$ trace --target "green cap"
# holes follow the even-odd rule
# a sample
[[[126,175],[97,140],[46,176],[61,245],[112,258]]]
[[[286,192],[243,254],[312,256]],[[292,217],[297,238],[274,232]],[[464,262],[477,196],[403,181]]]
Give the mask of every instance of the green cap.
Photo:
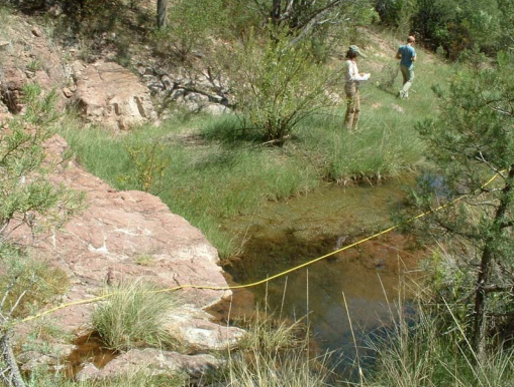
[[[355,45],[351,45],[349,48],[350,51],[354,52],[360,56],[364,57],[364,58],[368,57],[360,51],[359,47]]]

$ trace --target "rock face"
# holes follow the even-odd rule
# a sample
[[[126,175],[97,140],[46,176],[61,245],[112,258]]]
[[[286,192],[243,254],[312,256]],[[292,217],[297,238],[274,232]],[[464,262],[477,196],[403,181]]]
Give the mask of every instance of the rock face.
[[[35,246],[39,255],[44,255],[68,273],[72,284],[62,302],[71,302],[95,296],[108,280],[129,279],[144,279],[165,288],[186,284],[202,284],[216,286],[227,286],[221,268],[217,265],[219,260],[216,249],[212,247],[201,233],[180,216],[171,213],[168,208],[158,197],[142,192],[136,191],[118,192],[98,178],[84,171],[73,160],[59,164],[58,171],[50,177],[51,181],[86,193],[87,209],[59,229],[40,239]],[[190,329],[198,326],[206,339],[203,348],[217,350],[233,346],[242,335],[242,331],[235,328],[223,328],[209,322],[209,316],[201,310],[224,300],[231,295],[230,291],[187,289],[177,293],[185,305],[179,321]],[[87,304],[64,309],[52,315],[52,319],[65,331],[77,333],[81,328],[86,330],[93,305]],[[47,152],[55,162],[61,160],[68,144],[61,137],[55,136],[47,142]],[[194,335],[183,334],[181,338],[187,347],[198,347],[197,342],[203,338],[195,331]],[[17,237],[23,243],[27,243],[31,237],[30,232],[21,230]]]
[[[24,113],[23,92],[24,85],[36,82],[46,94],[55,91],[57,111],[62,112],[69,103],[75,104],[90,123],[123,130],[142,123],[156,121],[158,115],[154,106],[158,106],[159,118],[163,120],[184,109],[194,112],[202,112],[214,115],[230,113],[228,96],[230,90],[225,86],[226,80],[214,76],[208,71],[203,74],[190,74],[182,69],[169,73],[156,63],[150,52],[144,55],[143,62],[150,62],[145,65],[139,59],[133,63],[138,72],[139,76],[113,62],[114,57],[107,52],[94,58],[96,62],[88,65],[78,59],[77,53],[80,49],[76,47],[59,47],[46,38],[44,29],[29,24],[21,18],[12,16],[10,25],[5,28],[6,33],[0,36],[0,103],[12,114]],[[0,122],[9,116],[0,105]],[[50,7],[49,12],[59,9],[57,5]],[[98,37],[106,46],[105,37]],[[69,60],[63,59],[65,53]]]
[[[76,85],[74,100],[86,119],[94,123],[100,123],[107,126],[124,130],[130,127],[156,118],[156,113],[150,99],[150,92],[133,73],[115,63],[99,62],[86,66],[77,61],[72,67]]]
[[[57,110],[63,110],[65,105],[65,97],[58,91],[65,83],[65,70],[59,54],[53,46],[44,38],[44,34],[38,29],[22,23],[12,22],[13,27],[8,26],[6,33],[6,40],[0,41],[0,55],[2,62],[0,68],[0,99],[12,114],[17,114],[23,112],[23,89],[25,85],[32,83],[38,84],[46,94],[56,89],[56,106]]]

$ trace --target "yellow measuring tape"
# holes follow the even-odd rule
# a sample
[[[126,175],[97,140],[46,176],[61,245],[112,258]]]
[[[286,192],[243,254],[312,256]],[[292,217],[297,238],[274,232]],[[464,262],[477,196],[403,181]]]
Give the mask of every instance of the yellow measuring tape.
[[[186,289],[220,290],[218,291],[234,290],[254,287],[268,282],[284,276],[339,253],[391,232],[398,228],[398,224],[392,226],[356,242],[294,267],[287,270],[261,280],[249,284],[230,286],[221,286],[199,285],[188,284],[152,291],[149,293],[158,293],[169,292]],[[109,293],[104,295],[96,297],[63,304],[34,315],[25,318],[19,321],[19,323],[26,322],[40,318],[60,310],[77,305],[87,304],[102,301],[118,293]],[[430,214],[441,210],[453,205],[470,195],[463,195],[454,200],[418,215],[406,221],[409,223],[424,217]],[[504,171],[499,171],[479,188],[483,189],[490,184]]]

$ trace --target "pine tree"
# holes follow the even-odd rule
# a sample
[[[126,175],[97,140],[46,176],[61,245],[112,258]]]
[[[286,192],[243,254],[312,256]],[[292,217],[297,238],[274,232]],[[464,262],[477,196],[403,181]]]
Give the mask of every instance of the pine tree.
[[[504,318],[512,313],[512,290],[514,285],[514,72],[512,57],[506,54],[500,54],[496,65],[491,68],[460,72],[452,82],[448,93],[443,97],[438,120],[425,121],[418,127],[428,143],[429,157],[435,167],[420,178],[418,187],[410,196],[414,205],[411,209],[430,211],[438,205],[458,200],[456,204],[430,214],[416,226],[423,228],[424,234],[447,242],[454,255],[467,263],[475,278],[475,282],[470,295],[470,318],[468,322],[472,346],[478,361],[485,360],[488,325],[488,321],[500,315]],[[495,179],[487,185],[483,184],[494,174]],[[495,299],[494,306],[490,301]]]

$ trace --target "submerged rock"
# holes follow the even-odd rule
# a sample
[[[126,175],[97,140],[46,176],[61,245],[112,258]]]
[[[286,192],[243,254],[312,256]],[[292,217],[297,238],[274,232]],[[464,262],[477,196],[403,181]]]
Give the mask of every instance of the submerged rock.
[[[152,375],[168,375],[172,376],[184,372],[191,377],[198,378],[207,373],[220,367],[224,362],[211,355],[184,355],[176,352],[166,351],[150,348],[144,349],[134,349],[122,354],[107,364],[103,369],[99,369],[91,364],[86,365],[76,376],[76,380],[80,381],[93,380],[99,380],[119,377],[141,373]]]
[[[177,310],[173,315],[169,316],[169,321],[166,327],[167,331],[182,344],[188,352],[217,351],[225,351],[235,348],[245,334],[244,330],[233,327],[223,326],[209,321],[210,315],[204,312],[186,305]]]

